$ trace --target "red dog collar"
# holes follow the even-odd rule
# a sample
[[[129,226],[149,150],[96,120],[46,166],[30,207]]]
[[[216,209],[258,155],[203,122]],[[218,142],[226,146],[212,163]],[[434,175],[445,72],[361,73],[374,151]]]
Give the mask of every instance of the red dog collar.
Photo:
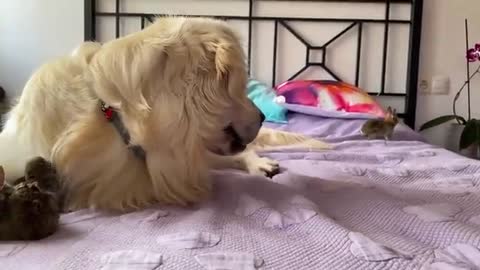
[[[101,109],[104,114],[105,118],[110,121],[112,120],[114,112],[112,107],[111,107],[107,105],[102,101],[101,104]]]
[[[106,120],[110,122],[114,127],[128,148],[130,148],[137,157],[142,160],[145,160],[146,154],[144,150],[141,146],[137,145],[130,145],[130,136],[128,131],[125,126],[121,120],[121,118],[117,112],[112,107],[108,106],[105,102],[101,101],[101,110],[103,113]]]

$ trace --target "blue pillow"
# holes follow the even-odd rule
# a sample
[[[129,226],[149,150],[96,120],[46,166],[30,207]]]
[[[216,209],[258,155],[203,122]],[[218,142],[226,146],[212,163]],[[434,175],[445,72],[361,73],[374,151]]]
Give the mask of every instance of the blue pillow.
[[[249,99],[258,107],[265,116],[265,121],[276,123],[287,123],[287,112],[288,110],[284,107],[276,103],[275,99],[277,96],[274,90],[270,87],[256,80],[250,79],[247,85],[247,91]]]

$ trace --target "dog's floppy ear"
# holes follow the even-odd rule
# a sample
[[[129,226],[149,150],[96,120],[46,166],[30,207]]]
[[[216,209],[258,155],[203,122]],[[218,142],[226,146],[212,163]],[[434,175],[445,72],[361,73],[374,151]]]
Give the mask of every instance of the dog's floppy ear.
[[[143,46],[139,46],[138,41],[133,38],[127,39],[114,40],[109,44],[104,45],[93,57],[90,64],[90,69],[94,84],[93,88],[101,99],[111,106],[130,111],[137,116],[146,116],[151,108],[145,97],[146,83],[145,77],[152,76],[155,61],[159,56],[155,55],[155,51]]]
[[[226,84],[230,96],[236,96],[240,93],[235,88],[246,86],[247,77],[245,59],[243,50],[239,44],[235,41],[226,39],[224,40],[220,39],[215,45],[215,68],[218,81]]]
[[[229,67],[231,64],[232,59],[229,57],[231,53],[229,52],[232,50],[231,45],[230,46],[227,42],[221,41],[215,46],[215,67],[217,75],[217,79],[221,79],[226,77],[228,74]]]
[[[244,58],[243,51],[239,44],[238,44],[236,40],[232,40],[226,37],[221,37],[212,40],[205,44],[207,48],[207,50],[214,54],[215,67],[218,79],[221,79],[228,75],[229,71],[236,66],[244,65]],[[231,34],[235,35],[234,33]]]

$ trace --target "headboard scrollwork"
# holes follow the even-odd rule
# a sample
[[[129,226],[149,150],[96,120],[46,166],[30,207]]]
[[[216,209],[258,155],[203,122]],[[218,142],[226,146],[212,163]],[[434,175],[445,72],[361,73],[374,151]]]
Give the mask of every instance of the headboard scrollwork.
[[[311,68],[321,68],[327,75],[336,80],[344,81],[361,87],[362,72],[365,67],[368,56],[363,53],[366,46],[374,46],[370,49],[381,51],[380,71],[378,87],[369,93],[380,98],[402,99],[403,113],[399,114],[407,125],[413,128],[415,124],[419,59],[421,35],[423,0],[307,0],[299,1],[277,0],[233,0],[229,2],[244,1],[248,6],[243,14],[226,15],[194,14],[174,14],[170,12],[150,12],[128,11],[122,8],[127,0],[116,0],[111,10],[103,10],[99,8],[102,1],[113,1],[111,0],[85,0],[85,40],[99,40],[99,18],[114,18],[114,37],[121,37],[121,18],[138,18],[138,28],[142,29],[158,15],[173,15],[208,16],[230,21],[238,21],[246,23],[247,31],[246,38],[247,42],[246,47],[249,70],[252,74],[253,47],[255,24],[260,23],[268,23],[273,25],[271,56],[272,61],[270,78],[273,86],[287,79],[295,79]],[[338,5],[344,9],[350,5],[368,5],[378,7],[372,16],[365,15],[356,17],[328,15],[329,16],[311,16],[259,14],[258,6],[266,3],[284,6],[289,3],[292,9],[301,2],[325,3],[332,10],[337,10],[334,5]],[[405,55],[405,68],[404,81],[405,92],[389,91],[388,78],[396,76],[388,73],[389,67],[389,56],[395,41],[391,41],[392,29],[398,26],[408,27]],[[285,78],[279,78],[278,71],[281,66],[279,57],[280,31],[289,35],[304,47],[304,55],[303,65]],[[353,55],[352,72],[353,76],[349,80],[342,77],[333,66],[330,54],[333,44],[351,34],[357,35],[351,39],[355,41],[354,49],[349,52]],[[316,24],[323,23],[343,25],[338,32],[324,41],[318,44],[293,25],[297,23],[311,23]],[[381,42],[370,44],[367,39],[368,25],[380,26],[382,34]],[[408,8],[408,18],[400,18],[396,16],[393,7],[403,9]],[[314,58],[313,54],[320,54],[320,60]],[[158,5],[162,6],[166,1],[158,1]],[[397,109],[402,112],[402,107]]]

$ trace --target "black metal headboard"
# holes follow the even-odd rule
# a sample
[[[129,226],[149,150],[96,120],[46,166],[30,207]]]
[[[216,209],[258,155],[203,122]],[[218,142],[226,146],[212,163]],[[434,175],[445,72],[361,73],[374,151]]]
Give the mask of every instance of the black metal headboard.
[[[343,3],[347,2],[354,3],[384,3],[383,18],[329,18],[294,16],[296,17],[256,16],[254,10],[256,3],[270,1],[284,2],[287,0],[248,0],[248,13],[243,16],[233,16],[187,15],[192,17],[201,16],[207,16],[227,20],[247,21],[248,25],[247,52],[249,69],[251,68],[252,52],[252,33],[253,23],[257,21],[267,21],[274,24],[274,29],[272,75],[272,86],[276,84],[277,66],[278,29],[280,25],[306,47],[306,54],[304,66],[295,73],[291,75],[289,79],[295,78],[310,67],[315,66],[323,68],[329,75],[337,80],[342,81],[341,77],[332,70],[327,63],[326,55],[330,45],[345,34],[353,29],[358,32],[356,50],[355,78],[352,84],[359,85],[360,63],[362,56],[362,35],[365,23],[379,24],[383,25],[384,38],[381,45],[382,51],[381,84],[377,92],[370,92],[369,94],[378,96],[404,98],[404,112],[399,114],[407,125],[413,128],[415,124],[417,96],[418,73],[422,20],[423,0],[303,0],[298,2],[334,2]],[[386,91],[387,58],[389,45],[389,32],[392,25],[409,25],[409,32],[407,70],[405,88],[405,93],[390,93]],[[167,14],[131,12],[121,12],[121,0],[115,0],[115,6],[113,12],[97,11],[98,3],[105,0],[85,0],[85,40],[97,40],[97,21],[99,17],[110,17],[115,19],[115,37],[120,37],[120,18],[139,18],[139,30],[144,28],[147,22],[152,22],[155,16],[164,15],[183,15],[181,14]],[[348,26],[322,45],[312,44],[290,25],[290,22],[309,22],[348,23]],[[410,9],[410,19],[391,19],[391,8],[393,4],[409,5]],[[323,60],[316,62],[310,57],[312,51],[321,51]]]

